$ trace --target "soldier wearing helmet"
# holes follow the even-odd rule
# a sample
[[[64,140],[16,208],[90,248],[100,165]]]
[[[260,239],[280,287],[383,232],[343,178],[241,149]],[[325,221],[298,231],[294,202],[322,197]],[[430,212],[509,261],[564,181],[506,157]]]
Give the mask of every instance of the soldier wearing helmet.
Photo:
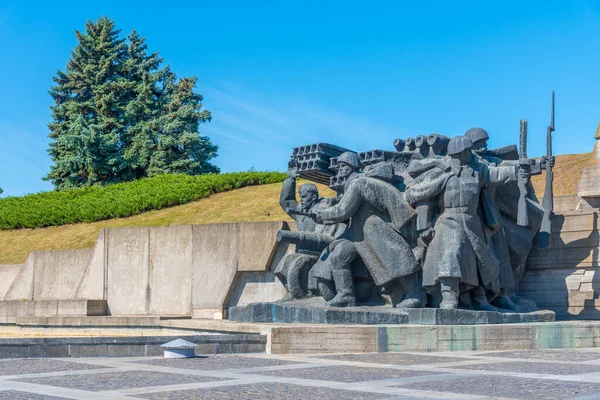
[[[487,142],[489,138],[488,134],[483,128],[475,127],[468,130],[464,135],[469,138],[473,143],[472,147],[474,152],[478,154],[485,154],[488,150],[487,146]]]
[[[358,154],[351,152],[344,152],[338,157],[337,162],[337,167],[338,171],[337,176],[345,180],[344,186],[359,175],[358,171],[360,170],[361,164]]]
[[[516,289],[520,275],[519,270],[523,268],[528,255],[530,246],[522,246],[526,242],[531,242],[541,223],[541,207],[535,198],[528,200],[528,213],[530,217],[530,227],[519,227],[516,223],[519,188],[515,185],[505,185],[501,187],[492,187],[487,189],[485,194],[492,200],[488,202],[489,207],[498,218],[498,228],[488,232],[490,239],[488,243],[499,262],[499,279],[500,291],[498,295],[491,303],[503,309],[514,310],[518,309],[519,298],[512,293]],[[474,143],[473,150],[478,162],[490,167],[503,166],[518,166],[519,162],[515,160],[505,160],[488,151],[487,142],[490,136],[484,129],[476,127],[470,129],[465,133]],[[508,234],[520,239],[510,241],[506,238]],[[522,171],[521,175],[529,172]],[[528,192],[533,193],[532,187]]]
[[[435,163],[414,161],[407,171],[416,179],[407,187],[405,198],[411,205],[433,200],[438,205],[435,235],[428,248],[423,267],[423,284],[432,294],[441,293],[441,308],[456,310],[461,302],[463,307],[481,310],[496,310],[488,302],[486,294],[496,295],[499,290],[499,266],[493,250],[487,244],[485,229],[491,229],[496,224],[489,201],[483,194],[486,188],[497,185],[503,185],[517,180],[517,170],[514,166],[508,167],[489,167],[473,159],[473,141],[467,136],[459,136],[451,139],[448,145],[448,158],[436,160]],[[478,206],[484,202],[483,210],[479,213]]]
[[[312,271],[313,276],[319,280],[319,287],[331,287],[330,291],[320,289],[321,294],[332,292],[336,295],[332,298],[325,298],[330,306],[343,307],[356,305],[352,263],[358,256],[362,260],[372,279],[380,291],[390,295],[394,307],[403,308],[425,307],[426,301],[420,282],[420,268],[408,243],[401,233],[404,227],[412,221],[416,214],[397,188],[382,180],[359,173],[360,161],[356,153],[348,152],[340,155],[337,160],[338,176],[344,178],[344,193],[339,203],[329,208],[318,210],[315,218],[318,223],[333,224],[349,221],[347,230],[324,251]]]

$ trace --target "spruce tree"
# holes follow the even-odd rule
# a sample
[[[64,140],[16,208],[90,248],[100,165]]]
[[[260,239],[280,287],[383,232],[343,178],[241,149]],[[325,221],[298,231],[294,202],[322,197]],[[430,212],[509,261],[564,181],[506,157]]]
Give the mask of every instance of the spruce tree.
[[[53,120],[49,125],[51,142],[49,152],[54,164],[45,179],[51,181],[57,189],[86,186],[102,183],[119,182],[124,169],[123,154],[120,135],[123,129],[123,117],[126,105],[124,97],[125,81],[122,76],[121,71],[127,54],[124,40],[119,39],[119,30],[115,29],[114,22],[105,17],[94,23],[87,21],[85,32],[76,31],[78,44],[72,52],[65,72],[59,71],[53,79],[57,84],[50,89],[50,94],[56,103],[51,107]]]
[[[85,33],[75,31],[79,43],[72,52],[65,71],[58,71],[54,79],[56,85],[51,88],[50,93],[55,103],[51,108],[53,121],[49,124],[51,142],[49,152],[54,163],[45,179],[51,181],[58,190],[69,188],[126,181],[166,173],[198,174],[219,171],[209,160],[216,156],[217,148],[208,138],[199,134],[199,124],[210,120],[210,112],[202,109],[202,96],[194,91],[197,77],[178,79],[169,67],[161,69],[162,60],[157,53],[148,54],[145,40],[133,30],[125,40],[121,39],[113,21],[104,17],[94,22],[87,21]]]
[[[127,165],[126,180],[140,178],[146,176],[148,171],[150,156],[155,147],[156,137],[158,130],[156,123],[160,108],[158,104],[159,91],[158,82],[161,75],[159,68],[162,59],[155,53],[148,55],[145,40],[134,30],[128,35],[127,58],[124,65],[123,73],[127,80],[128,90],[128,102],[125,115],[126,129],[123,137],[124,157]]]
[[[157,138],[156,150],[151,153],[150,166],[148,175],[152,176],[164,173],[185,173],[193,175],[208,173],[216,173],[220,170],[208,161],[216,156],[218,147],[212,143],[208,137],[198,135],[199,124],[212,120],[210,112],[202,109],[203,96],[193,91],[197,81],[196,77],[177,79],[176,74],[167,67],[162,72],[162,81],[163,89],[160,97],[161,113],[157,124],[160,128]]]

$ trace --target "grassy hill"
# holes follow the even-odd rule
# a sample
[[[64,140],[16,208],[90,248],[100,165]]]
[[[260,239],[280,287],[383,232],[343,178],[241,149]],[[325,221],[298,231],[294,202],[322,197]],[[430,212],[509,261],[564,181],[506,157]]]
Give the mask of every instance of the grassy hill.
[[[180,224],[198,224],[228,222],[248,222],[286,220],[290,219],[279,207],[278,201],[281,183],[247,187],[213,195],[207,198],[185,204],[147,212],[132,217],[110,219],[98,222],[74,224],[31,229],[0,230],[0,264],[23,263],[32,250],[54,250],[92,247],[101,228],[110,227],[153,226]],[[576,194],[578,181],[584,167],[590,162],[590,153],[557,156],[556,162],[554,186],[556,195],[565,195]],[[541,198],[545,185],[545,175],[543,174],[532,178],[536,192]],[[322,185],[318,185],[323,196],[331,196],[334,192]]]
[[[590,163],[592,153],[570,154],[556,156],[556,162],[553,170],[554,174],[553,187],[555,196],[574,195],[577,193],[577,186],[584,167]],[[533,176],[532,183],[539,198],[543,197],[545,185],[546,176],[545,171],[541,175]]]
[[[229,222],[250,222],[288,220],[289,218],[281,209],[278,203],[282,183],[247,187],[213,195],[207,198],[181,205],[143,213],[132,217],[111,219],[92,223],[83,223],[32,229],[0,230],[0,264],[23,263],[32,250],[55,250],[85,248],[92,247],[101,228],[141,226],[159,226],[179,224],[199,224]],[[317,185],[324,196],[331,196],[336,194],[324,185]]]

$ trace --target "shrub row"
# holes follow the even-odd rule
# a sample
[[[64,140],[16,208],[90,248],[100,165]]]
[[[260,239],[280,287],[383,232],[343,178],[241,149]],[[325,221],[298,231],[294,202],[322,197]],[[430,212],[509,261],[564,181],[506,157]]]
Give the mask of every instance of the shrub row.
[[[195,176],[177,174],[165,175],[101,187],[92,187],[56,192],[45,192],[19,197],[8,197],[0,200],[0,230],[52,226],[83,222],[93,222],[107,219],[133,216],[144,212],[181,204],[207,197],[213,194],[248,186],[281,182],[285,177],[285,173],[275,172],[242,172],[238,173],[215,174]]]

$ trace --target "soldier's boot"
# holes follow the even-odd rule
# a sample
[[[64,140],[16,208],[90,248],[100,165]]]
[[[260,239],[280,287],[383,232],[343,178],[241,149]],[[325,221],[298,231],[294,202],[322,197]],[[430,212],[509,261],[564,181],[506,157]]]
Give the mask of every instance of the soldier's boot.
[[[459,294],[459,306],[461,309],[472,310],[473,310],[473,306],[471,298],[470,292],[466,291]]]
[[[498,309],[490,304],[487,298],[484,288],[480,286],[472,290],[472,303],[475,310],[486,311],[498,311]]]
[[[502,289],[497,297],[492,301],[493,305],[499,308],[513,311],[517,310],[518,306],[515,304],[507,293],[506,289]]]
[[[403,285],[406,296],[400,303],[394,306],[397,308],[420,308],[425,307],[427,302],[427,298],[423,290],[419,277],[418,273],[415,273],[401,278],[402,285]]]
[[[351,271],[347,270],[334,270],[332,273],[337,293],[333,299],[327,302],[327,305],[334,307],[349,307],[356,306],[356,300],[353,285],[353,279]]]
[[[459,278],[439,278],[442,298],[439,308],[442,309],[457,309],[459,302]]]

